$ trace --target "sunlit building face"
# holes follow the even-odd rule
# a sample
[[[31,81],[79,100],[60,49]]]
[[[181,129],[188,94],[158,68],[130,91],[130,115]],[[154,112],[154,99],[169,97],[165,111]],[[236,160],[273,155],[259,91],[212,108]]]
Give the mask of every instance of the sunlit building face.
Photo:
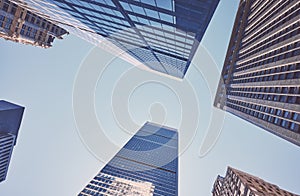
[[[217,92],[214,105],[218,108],[229,112],[258,126],[288,141],[300,146],[300,60],[300,4],[298,0],[286,1],[271,1],[245,0],[240,2],[228,49]]]

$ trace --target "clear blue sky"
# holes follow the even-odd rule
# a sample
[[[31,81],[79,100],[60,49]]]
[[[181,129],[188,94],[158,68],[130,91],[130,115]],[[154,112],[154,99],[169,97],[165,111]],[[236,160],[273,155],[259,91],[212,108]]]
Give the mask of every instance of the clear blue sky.
[[[105,152],[105,156],[96,158],[81,139],[74,119],[72,103],[74,82],[79,68],[85,57],[89,57],[92,45],[76,37],[69,35],[63,40],[56,40],[53,47],[49,49],[43,49],[10,42],[1,39],[0,90],[2,99],[22,105],[26,108],[17,144],[14,149],[7,180],[0,184],[0,195],[6,196],[35,195],[51,196],[55,195],[62,196],[76,195],[97,173],[104,166],[104,162],[114,155],[117,148],[109,149],[102,146],[101,152]],[[165,117],[165,124],[172,127],[179,128],[181,143],[181,153],[179,161],[179,190],[181,196],[204,196],[209,195],[214,181],[218,174],[224,175],[228,165],[262,178],[292,192],[300,193],[300,157],[300,148],[281,139],[259,128],[227,113],[221,134],[214,148],[204,157],[199,156],[200,147],[209,123],[212,110],[212,99],[204,77],[191,67],[186,76],[186,81],[190,82],[196,95],[199,112],[199,125],[193,138],[193,130],[181,130],[180,125],[182,107],[189,107],[182,104],[171,90],[165,86],[154,82],[137,87],[131,95],[127,106],[131,119],[140,126],[152,118],[150,114],[157,114],[152,119],[158,121]],[[95,106],[98,119],[109,139],[119,148],[130,138],[130,134],[124,132],[117,126],[115,117],[111,105],[113,92],[119,97],[125,96],[124,92],[113,89],[116,82],[132,66],[124,61],[117,59],[111,63],[95,89]],[[229,40],[234,19],[239,0],[222,0],[201,43],[201,48],[196,55],[204,55],[203,48],[207,49],[219,69],[222,67]],[[200,64],[201,69],[215,65],[208,61],[204,60]],[[100,49],[97,63],[101,64],[106,53]],[[147,75],[154,80],[159,80],[159,76]],[[219,76],[211,75],[212,79],[219,81]],[[190,114],[194,114],[195,110],[190,110]],[[188,144],[187,150],[182,150]],[[101,137],[98,144],[101,146]]]

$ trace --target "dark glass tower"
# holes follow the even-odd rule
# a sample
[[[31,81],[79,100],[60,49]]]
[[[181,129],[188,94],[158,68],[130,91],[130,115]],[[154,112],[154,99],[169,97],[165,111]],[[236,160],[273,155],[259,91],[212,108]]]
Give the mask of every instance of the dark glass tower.
[[[204,34],[218,4],[220,0],[115,0],[97,0],[93,1],[87,0],[41,0],[25,0],[25,2],[39,10],[43,10],[52,19],[56,21],[60,21],[68,31],[77,34],[83,34],[77,30],[79,29],[85,33],[87,40],[91,40],[89,36],[97,39],[94,34],[103,36],[112,43],[151,69],[166,74],[179,78],[183,78],[192,60],[198,46]],[[71,16],[67,19],[63,13],[57,14],[60,9]],[[61,9],[53,7],[53,4],[57,5]],[[52,3],[52,7],[49,3]]]
[[[79,196],[90,195],[117,195],[119,196],[132,195],[151,196],[151,195],[178,196],[178,134],[175,129],[147,122],[127,143],[84,189],[79,194]]]
[[[216,96],[214,105],[219,108],[229,112],[258,126],[288,141],[300,146],[300,48],[300,5],[298,0],[278,1],[241,0],[239,6],[229,45]]]
[[[225,177],[218,176],[214,184],[212,192],[212,196],[236,195],[245,196],[282,196],[297,196],[297,195],[284,190],[280,188],[276,185],[272,184],[252,175],[246,173],[230,167],[228,167]]]
[[[14,145],[15,137],[14,135],[7,133],[1,133],[0,131],[0,182],[4,181],[6,178],[11,157]]]
[[[16,141],[24,110],[24,107],[19,106],[2,100],[0,100],[0,182],[4,181],[6,178],[11,157],[13,148],[16,143]]]

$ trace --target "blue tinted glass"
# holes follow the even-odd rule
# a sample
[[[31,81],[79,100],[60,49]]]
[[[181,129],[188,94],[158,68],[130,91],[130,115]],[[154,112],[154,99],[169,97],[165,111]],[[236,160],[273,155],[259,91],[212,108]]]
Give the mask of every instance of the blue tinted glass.
[[[110,0],[105,0],[106,4],[111,6],[115,6],[115,4]]]
[[[61,2],[56,1],[58,2],[55,3],[61,7],[69,9],[73,9],[66,4]]]
[[[142,7],[134,5],[130,5],[134,13],[136,13],[140,14],[145,15],[144,9]]]
[[[141,17],[137,17],[139,22],[146,25],[150,25],[150,21],[146,19]]]
[[[177,132],[167,128],[158,126],[153,124],[147,123],[139,130],[115,156],[87,186],[82,192],[84,192],[89,189],[93,189],[94,193],[99,193],[100,191],[99,187],[107,187],[111,186],[113,190],[113,183],[102,183],[97,185],[95,182],[99,181],[103,182],[109,180],[108,176],[114,176],[128,181],[147,182],[149,187],[150,184],[154,190],[153,196],[163,195],[166,196],[177,196],[178,177],[177,173],[178,169],[178,139],[171,139],[165,136],[173,136],[177,138]],[[171,142],[172,146],[167,145]],[[156,149],[156,152],[151,150]]]
[[[293,120],[297,120],[298,116],[298,113],[294,113]]]
[[[156,0],[141,0],[142,3],[148,4],[154,6],[156,6],[155,1]]]
[[[160,12],[159,14],[162,20],[172,23],[173,23],[173,16],[166,14]]]
[[[156,0],[157,6],[168,10],[173,10],[172,0]]]
[[[150,9],[145,8],[146,14],[147,16],[159,19],[159,17],[158,12]]]
[[[158,59],[151,59],[155,55],[153,51],[151,54],[134,51],[129,53],[142,62],[153,60],[152,65],[146,64],[151,68],[166,73],[166,70],[161,68],[161,62],[166,63],[182,69],[187,70],[189,63],[192,59],[187,59],[185,68],[181,67],[184,61],[177,62],[178,58],[176,56],[192,58],[196,50],[191,49],[197,47],[195,40],[196,38],[198,43],[202,38],[214,11],[217,5],[218,0],[212,0],[201,3],[197,0],[192,0],[185,4],[184,1],[176,1],[174,5],[174,0],[119,0],[115,5],[113,0],[60,0],[47,0],[53,1],[65,11],[70,14],[70,12],[75,19],[79,19],[85,24],[89,25],[89,27],[99,34],[103,33],[101,29],[98,25],[108,25],[112,28],[107,28],[108,34],[128,27],[151,26],[161,30],[156,32],[151,29],[143,28],[147,32],[154,33],[154,35],[146,34],[145,36],[150,39],[148,43],[143,40],[147,39],[141,35],[142,33],[136,32],[140,39],[147,48],[157,49],[164,53],[169,55],[169,57],[163,56]],[[89,32],[83,32],[79,33],[79,30],[71,29],[67,29],[71,32],[75,32],[90,40]],[[76,27],[82,26],[81,23],[77,24],[76,20],[71,20],[71,18],[66,18],[67,22]],[[118,43],[118,40],[114,40],[113,43],[123,49],[127,47],[122,43]],[[73,13],[69,10],[74,7],[68,7],[64,2],[71,3],[76,8]],[[117,23],[111,25],[101,22],[97,18]],[[173,76],[182,78],[183,74],[178,75],[174,72]],[[82,21],[87,15],[90,21]],[[200,15],[199,20],[192,20]],[[91,21],[97,22],[97,24],[91,24]],[[136,43],[128,43],[128,45],[133,45]],[[168,67],[172,70],[172,66]],[[162,8],[157,10],[157,7]],[[86,16],[81,16],[82,13]],[[171,57],[175,54],[175,57]],[[154,66],[160,66],[157,68]],[[117,19],[122,18],[122,20]]]
[[[132,11],[132,10],[129,4],[124,2],[120,2],[121,6],[122,4],[123,9],[124,9],[128,11]]]

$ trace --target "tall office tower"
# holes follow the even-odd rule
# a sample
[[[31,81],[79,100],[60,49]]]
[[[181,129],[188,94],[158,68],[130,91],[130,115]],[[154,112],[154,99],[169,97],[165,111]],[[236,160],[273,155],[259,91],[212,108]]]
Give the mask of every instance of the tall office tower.
[[[215,107],[225,110],[266,130],[288,141],[300,146],[300,57],[300,4],[299,0],[279,1],[241,0],[239,6],[228,49],[214,103]]]
[[[16,141],[22,118],[24,110],[24,107],[19,106],[2,100],[0,100],[0,182],[4,181],[6,178],[7,173],[13,148],[16,143]]]
[[[236,196],[234,195],[245,196],[297,196],[297,195],[281,189],[276,185],[267,182],[259,178],[254,176],[238,170],[230,167],[228,167],[227,172],[225,177],[218,176],[214,184],[212,192],[212,196],[220,196],[229,195]]]
[[[99,0],[95,1],[85,0],[23,0],[29,5],[47,14],[52,19],[66,24],[65,28],[70,32],[77,34],[93,42],[98,39],[102,40],[104,38],[142,63],[152,70],[179,78],[183,78],[186,73],[198,46],[202,38],[220,0],[142,0],[138,1],[134,0]],[[103,38],[96,37],[100,34]],[[83,31],[86,35],[82,35]],[[58,11],[57,5],[60,9]],[[96,42],[97,45],[101,44]]]
[[[4,181],[6,178],[7,174],[11,156],[14,144],[15,138],[15,136],[11,134],[7,133],[1,133],[0,131],[0,182]]]
[[[156,196],[160,195],[169,196],[178,196],[178,134],[175,129],[147,122],[125,145],[112,159],[79,194],[79,196],[92,195],[114,195],[123,196],[127,195]]]
[[[28,44],[45,48],[51,47],[51,45],[55,38],[61,39],[61,36],[67,33],[65,30],[52,23],[41,17],[40,17],[33,13],[27,10],[8,0],[0,0],[0,37],[4,38],[4,39],[25,44]]]

